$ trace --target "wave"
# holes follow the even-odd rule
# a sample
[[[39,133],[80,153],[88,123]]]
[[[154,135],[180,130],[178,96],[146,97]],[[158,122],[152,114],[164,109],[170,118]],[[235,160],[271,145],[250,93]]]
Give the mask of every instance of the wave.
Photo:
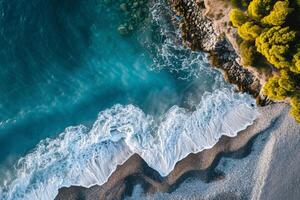
[[[170,71],[180,72],[181,79],[188,79],[192,76],[200,77],[202,90],[212,92],[206,92],[197,103],[193,111],[177,106],[171,107],[166,113],[159,117],[145,114],[139,107],[132,105],[116,105],[99,113],[98,117],[91,128],[81,125],[67,128],[56,138],[42,140],[32,152],[21,158],[9,176],[5,178],[0,189],[0,199],[11,200],[33,200],[54,199],[57,194],[59,188],[74,185],[89,187],[104,184],[117,166],[123,163],[131,156],[137,152],[147,163],[151,167],[156,170],[163,176],[168,175],[173,169],[176,163],[191,153],[196,153],[214,146],[222,135],[233,136],[253,123],[258,114],[255,107],[255,101],[247,94],[235,93],[224,81],[220,73],[210,68],[205,61],[205,54],[198,52],[194,53],[180,45],[180,33],[165,25],[169,23],[162,23],[163,16],[167,11],[165,5],[156,3],[151,9],[153,21],[160,25],[158,30],[163,37],[158,45],[150,39],[140,38],[144,45],[153,51],[153,57],[159,59],[154,61],[156,65],[152,66],[154,70],[160,70],[165,68]]]
[[[57,194],[59,188],[74,185],[87,187],[104,184],[117,166],[123,163],[131,156],[137,152],[147,163],[151,167],[156,170],[163,176],[169,175],[177,162],[185,157],[190,153],[196,153],[215,145],[222,135],[226,135],[232,137],[252,123],[258,114],[256,110],[254,100],[246,94],[235,94],[232,90],[224,89],[203,95],[201,102],[193,112],[174,105],[166,114],[158,118],[146,114],[140,109],[133,105],[116,105],[109,109],[100,112],[96,121],[91,128],[81,125],[68,128],[55,139],[46,139],[40,142],[34,151],[19,160],[15,172],[15,177],[6,181],[0,192],[1,199],[31,199],[54,199]]]

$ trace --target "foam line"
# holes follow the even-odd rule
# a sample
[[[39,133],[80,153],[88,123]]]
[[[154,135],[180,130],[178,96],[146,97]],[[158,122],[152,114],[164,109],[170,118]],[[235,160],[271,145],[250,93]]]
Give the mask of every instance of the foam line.
[[[119,164],[124,163],[129,157],[135,153],[139,154],[149,165],[163,176],[169,175],[177,162],[185,157],[190,153],[195,153],[211,147],[216,144],[222,135],[226,135],[232,137],[252,123],[258,114],[254,106],[255,102],[246,94],[235,94],[232,90],[224,89],[204,95],[202,101],[193,112],[174,106],[164,115],[158,119],[145,114],[141,109],[132,105],[116,105],[100,113],[92,128],[88,128],[82,125],[68,128],[55,139],[47,139],[40,142],[34,151],[28,154],[18,162],[16,176],[13,180],[7,182],[0,192],[1,199],[10,200],[27,199],[33,200],[54,199],[57,194],[59,188],[77,185],[87,187],[104,184]]]

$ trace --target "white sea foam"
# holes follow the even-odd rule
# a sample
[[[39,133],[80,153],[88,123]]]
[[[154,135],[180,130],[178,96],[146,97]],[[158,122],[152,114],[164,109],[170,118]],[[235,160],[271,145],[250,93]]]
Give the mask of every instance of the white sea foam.
[[[209,68],[203,60],[203,54],[191,52],[180,45],[180,41],[173,41],[179,39],[181,34],[172,32],[162,25],[160,32],[166,38],[160,46],[150,46],[150,49],[155,49],[160,57],[158,68],[166,68],[172,71],[188,72],[184,78],[200,75],[203,81],[203,87],[210,85],[212,93],[205,93],[193,112],[177,106],[173,106],[162,116],[158,118],[145,114],[141,109],[132,105],[116,105],[99,113],[98,117],[91,128],[81,125],[68,128],[55,139],[44,139],[34,150],[19,161],[14,172],[14,177],[4,180],[4,186],[0,188],[0,199],[11,200],[36,200],[45,200],[54,199],[58,192],[59,188],[74,185],[89,187],[96,184],[101,186],[114,171],[118,164],[124,163],[129,157],[135,153],[139,154],[151,167],[159,172],[162,176],[166,176],[174,167],[177,162],[185,157],[190,153],[195,153],[211,147],[216,144],[222,135],[226,135],[232,137],[252,123],[258,114],[254,105],[254,101],[249,95],[234,93],[217,72]],[[162,23],[161,10],[164,5],[156,4],[152,9],[153,20]],[[212,84],[204,84],[206,79],[215,80]],[[149,44],[156,44],[149,40]]]
[[[54,199],[58,192],[58,189],[64,186],[78,185],[88,187],[96,184],[102,185],[114,171],[118,164],[124,163],[129,157],[135,153],[139,154],[151,167],[159,172],[162,176],[166,176],[174,167],[177,162],[185,157],[191,152],[195,153],[211,147],[217,142],[222,135],[234,136],[241,130],[251,124],[258,114],[254,106],[254,102],[248,95],[236,94],[232,90],[224,89],[205,95],[195,111],[189,111],[174,105],[165,115],[158,119],[145,114],[142,110],[132,105],[116,105],[109,109],[100,112],[98,118],[91,129],[84,126],[69,127],[55,139],[47,139],[41,142],[35,150],[20,160],[17,166],[15,179],[7,182],[0,192],[1,199],[10,200],[26,199],[31,200],[37,199],[42,200]]]

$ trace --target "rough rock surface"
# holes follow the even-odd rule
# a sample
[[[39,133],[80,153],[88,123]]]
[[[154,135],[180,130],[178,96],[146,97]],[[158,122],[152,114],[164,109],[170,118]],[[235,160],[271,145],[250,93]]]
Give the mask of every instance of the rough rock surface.
[[[182,17],[179,25],[182,31],[182,37],[186,44],[193,50],[202,49],[200,50],[209,51],[214,50],[217,43],[219,39],[219,33],[214,29],[212,21],[208,18],[203,15],[204,11],[204,6],[203,2],[190,0],[169,0],[170,4],[172,8],[178,16]]]
[[[261,85],[258,79],[248,70],[240,65],[239,65],[237,61],[238,57],[231,45],[226,38],[224,38],[218,42],[215,49],[211,53],[211,63],[225,71],[224,72],[225,79],[226,79],[231,83],[237,85],[239,91],[244,91],[249,93],[255,97],[256,97],[260,94]]]
[[[239,64],[239,56],[237,55],[236,33],[234,29],[227,28],[229,19],[228,17],[230,9],[223,1],[220,4],[219,0],[169,0],[171,7],[177,15],[181,17],[180,27],[182,31],[182,38],[191,49],[196,50],[202,50],[210,53],[211,57],[211,63],[224,71],[225,78],[231,83],[237,85],[238,90],[241,91],[247,92],[258,98],[258,103],[264,103],[264,98],[266,97],[259,96],[261,88],[261,84],[255,73],[247,69]],[[213,6],[214,3],[218,4],[220,6]]]

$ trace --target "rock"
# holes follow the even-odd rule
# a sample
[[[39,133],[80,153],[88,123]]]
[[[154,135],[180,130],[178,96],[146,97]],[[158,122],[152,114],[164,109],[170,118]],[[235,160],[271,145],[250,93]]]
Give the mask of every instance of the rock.
[[[235,84],[242,91],[250,93],[255,97],[259,95],[261,87],[260,81],[247,69],[240,65],[239,63],[237,54],[231,43],[221,36],[222,31],[219,27],[214,25],[217,19],[208,17],[207,9],[205,8],[206,4],[203,0],[169,0],[172,8],[177,15],[180,16],[179,27],[181,29],[182,37],[185,44],[193,50],[202,50],[210,53],[210,58],[211,64],[221,69],[225,72],[225,78],[231,83]],[[211,10],[213,10],[213,6],[211,5]]]
[[[139,3],[138,2],[134,2],[133,4],[133,8],[134,8],[138,7]]]
[[[128,25],[128,30],[133,31],[133,27],[130,23],[130,25]]]
[[[120,35],[127,35],[129,32],[126,26],[122,25],[121,24],[118,28],[118,31]]]
[[[215,47],[215,46],[219,39],[219,35],[212,25],[212,21],[203,15],[204,10],[202,6],[198,5],[200,1],[199,0],[198,4],[193,1],[195,0],[184,1],[174,0],[170,0],[171,6],[177,15],[181,17],[182,19],[180,23],[180,27],[182,31],[182,37],[185,42],[185,44],[194,50],[212,51]]]
[[[125,12],[129,11],[128,10],[126,3],[122,3],[121,5],[120,3],[120,10],[124,11]]]

